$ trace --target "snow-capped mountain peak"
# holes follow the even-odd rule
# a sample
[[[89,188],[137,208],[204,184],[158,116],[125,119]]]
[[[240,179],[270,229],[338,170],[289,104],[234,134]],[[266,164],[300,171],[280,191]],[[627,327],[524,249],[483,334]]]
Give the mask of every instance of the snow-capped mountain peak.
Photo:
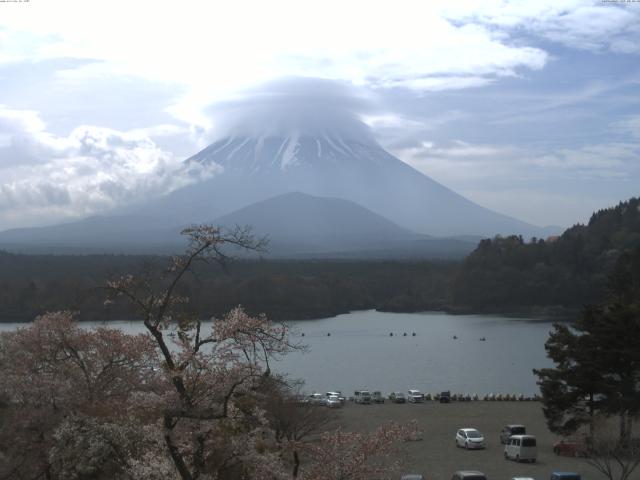
[[[287,135],[230,136],[217,141],[199,153],[188,159],[186,163],[197,162],[203,164],[215,163],[223,167],[227,171],[241,172],[253,174],[275,169],[284,170],[300,167],[320,167],[327,163],[340,164],[380,162],[382,158],[389,156],[379,145],[367,138],[345,138],[341,136],[327,134],[315,136],[294,130]]]

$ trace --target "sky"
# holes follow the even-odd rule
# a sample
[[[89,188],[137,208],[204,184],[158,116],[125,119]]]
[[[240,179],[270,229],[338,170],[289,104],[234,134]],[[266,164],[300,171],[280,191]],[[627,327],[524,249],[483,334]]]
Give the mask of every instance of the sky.
[[[390,152],[418,170],[481,205],[534,224],[566,226],[587,221],[593,211],[640,194],[640,1],[507,1],[289,1],[179,2],[135,1],[0,1],[0,229],[50,224],[96,214],[152,196],[162,195],[199,179],[180,168],[181,162],[213,141],[233,122],[231,105],[242,105],[249,116],[274,85],[291,85],[292,95],[303,105],[336,104],[351,117],[364,122],[375,139]],[[286,103],[272,108],[289,108],[291,96]]]

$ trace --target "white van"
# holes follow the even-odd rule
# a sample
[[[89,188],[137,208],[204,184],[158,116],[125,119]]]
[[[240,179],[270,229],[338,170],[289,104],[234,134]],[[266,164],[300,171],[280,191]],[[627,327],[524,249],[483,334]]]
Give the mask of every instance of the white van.
[[[371,393],[367,390],[361,390],[359,391],[355,391],[354,393],[355,403],[366,404],[370,404],[371,402]]]
[[[526,461],[535,462],[537,457],[537,448],[535,435],[514,435],[509,438],[504,449],[504,453],[505,459],[512,459],[516,461]]]

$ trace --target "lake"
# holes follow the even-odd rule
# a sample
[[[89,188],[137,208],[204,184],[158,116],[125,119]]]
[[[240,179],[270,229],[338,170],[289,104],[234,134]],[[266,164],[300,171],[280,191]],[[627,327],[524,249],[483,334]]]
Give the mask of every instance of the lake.
[[[511,393],[531,395],[539,392],[532,369],[552,365],[545,355],[544,344],[553,325],[547,321],[491,315],[454,315],[438,312],[412,313],[387,313],[372,311],[358,311],[324,319],[289,322],[294,331],[292,340],[305,343],[309,347],[306,353],[296,352],[285,357],[274,365],[274,369],[305,380],[304,390],[308,392],[338,390],[351,395],[355,389],[381,390],[385,394],[393,390],[407,391],[410,387],[431,393],[447,390],[462,393]],[[107,324],[134,333],[145,330],[140,322],[115,321]],[[0,330],[9,330],[25,324],[0,324]],[[82,324],[89,326],[105,324],[88,322]]]

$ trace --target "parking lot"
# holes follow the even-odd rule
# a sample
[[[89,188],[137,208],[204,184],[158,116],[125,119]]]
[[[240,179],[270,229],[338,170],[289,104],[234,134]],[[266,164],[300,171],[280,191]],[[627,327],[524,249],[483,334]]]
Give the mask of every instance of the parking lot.
[[[583,480],[600,480],[606,478],[580,458],[556,456],[551,447],[558,438],[547,430],[540,402],[499,402],[479,401],[442,404],[432,401],[416,404],[391,404],[387,399],[384,404],[358,405],[348,402],[340,411],[339,423],[345,430],[360,431],[371,431],[387,421],[406,422],[415,418],[423,432],[423,440],[402,444],[401,451],[405,465],[403,473],[422,473],[427,480],[450,480],[453,472],[457,470],[479,470],[487,475],[488,480],[507,480],[517,476],[534,478],[538,480],[549,479],[551,471],[573,471],[581,474]],[[518,463],[503,459],[503,447],[499,440],[499,431],[507,424],[525,424],[527,433],[537,435],[538,458],[536,463]],[[454,437],[457,429],[465,427],[477,428],[485,435],[487,449],[469,451],[455,447]],[[640,469],[631,478],[640,480]]]

